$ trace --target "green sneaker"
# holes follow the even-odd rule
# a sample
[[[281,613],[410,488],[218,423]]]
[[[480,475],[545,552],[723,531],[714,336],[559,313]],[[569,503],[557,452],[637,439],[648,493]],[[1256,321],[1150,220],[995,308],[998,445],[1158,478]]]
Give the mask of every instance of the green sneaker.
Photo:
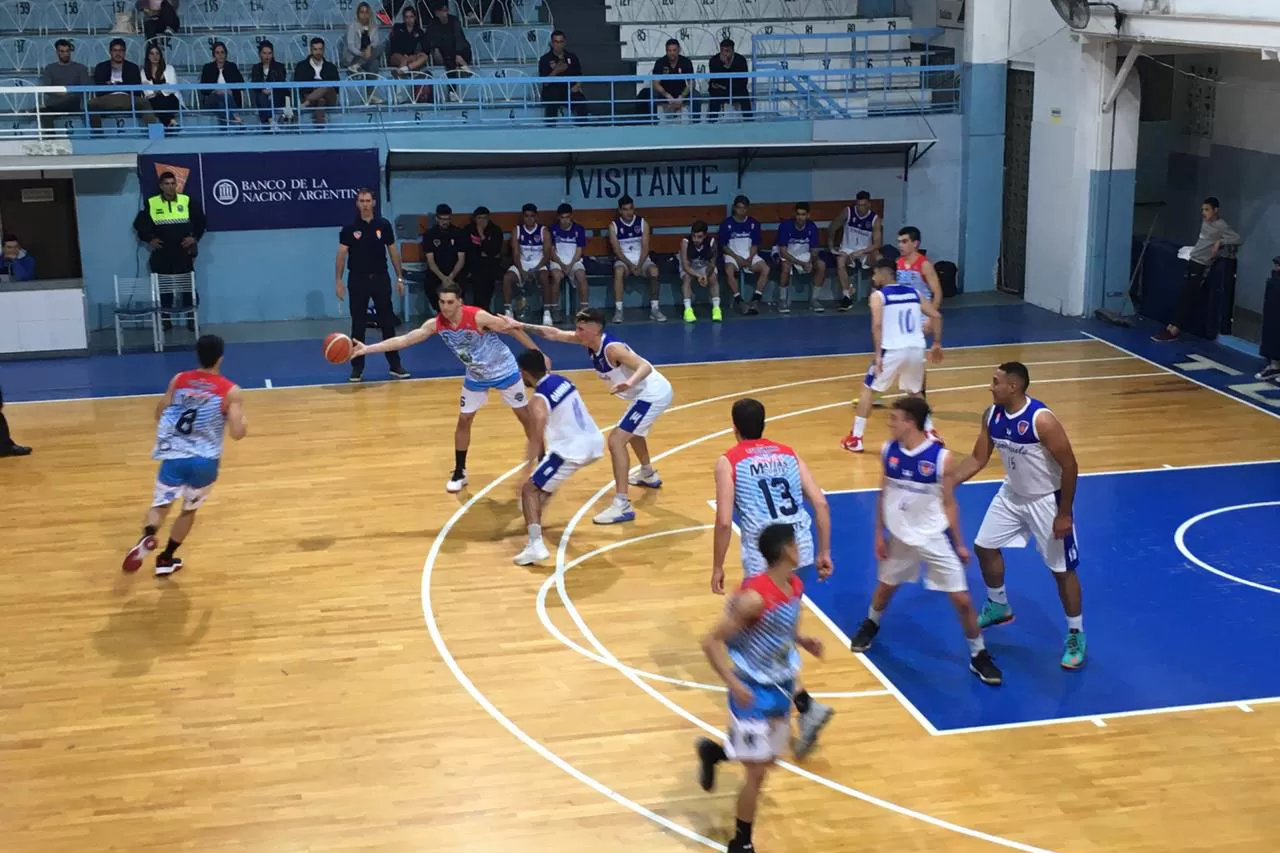
[[[692,323],[696,322],[696,316],[692,307],[687,307],[684,309],[683,316],[684,322],[688,323]]]
[[[720,306],[715,306],[712,308],[711,319],[714,322],[721,322],[723,318],[722,311]]]
[[[1001,604],[988,600],[984,604],[978,618],[978,625],[981,630],[1013,621],[1014,617],[1010,604]]]
[[[1071,630],[1068,634],[1065,641],[1064,653],[1060,665],[1065,669],[1074,670],[1082,668],[1085,662],[1087,645],[1085,634],[1081,631]]]

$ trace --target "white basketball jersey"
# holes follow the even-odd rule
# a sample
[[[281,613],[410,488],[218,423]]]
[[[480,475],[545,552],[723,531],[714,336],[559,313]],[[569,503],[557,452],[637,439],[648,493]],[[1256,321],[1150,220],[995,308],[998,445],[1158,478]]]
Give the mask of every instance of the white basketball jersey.
[[[925,341],[922,325],[921,296],[913,287],[897,284],[889,284],[872,293],[872,299],[878,295],[883,301],[881,332],[881,349],[886,350],[925,349]]]
[[[949,453],[932,439],[927,439],[921,445],[909,450],[896,441],[887,442],[882,448],[882,460],[885,477],[885,488],[882,497],[885,526],[895,538],[907,545],[921,546],[943,534],[948,528],[942,497],[944,469]]]
[[[1005,471],[1005,481],[1013,492],[1022,497],[1034,498],[1057,492],[1061,486],[1061,467],[1040,441],[1036,426],[1037,415],[1051,411],[1039,401],[1029,397],[1025,405],[1015,413],[1006,412],[1003,407],[996,405],[989,410],[987,425],[989,434],[1001,458]]]
[[[518,240],[520,245],[521,263],[521,269],[531,270],[539,266],[543,258],[545,230],[543,225],[535,225],[533,229],[529,229],[522,223],[517,226],[519,233]]]
[[[548,374],[539,381],[534,390],[535,395],[543,398],[549,410],[544,430],[544,443],[547,454],[556,454],[569,461],[583,462],[600,457],[603,447],[603,441],[598,427],[590,415],[576,388],[571,381],[557,374]]]
[[[860,250],[869,247],[872,243],[877,215],[872,209],[865,217],[858,214],[856,207],[849,207],[846,213],[846,220],[842,238],[841,247],[846,250]]]
[[[631,378],[634,374],[633,369],[621,364],[616,364],[608,357],[608,348],[613,344],[629,349],[626,344],[605,333],[598,351],[589,351],[593,367],[601,379],[606,381],[612,387]],[[620,399],[658,401],[669,398],[672,392],[671,383],[655,367],[645,379],[617,395]]]

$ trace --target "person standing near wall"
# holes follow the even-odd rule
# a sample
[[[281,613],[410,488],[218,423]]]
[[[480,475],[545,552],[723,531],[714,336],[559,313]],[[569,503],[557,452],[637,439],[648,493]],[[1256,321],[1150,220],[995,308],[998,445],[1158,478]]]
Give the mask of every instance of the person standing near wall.
[[[452,224],[452,210],[449,205],[441,203],[436,207],[434,224],[424,234],[422,244],[423,258],[427,266],[425,281],[426,294],[433,311],[439,312],[438,291],[443,284],[457,284],[466,262],[465,247],[461,231]]]
[[[1174,321],[1152,337],[1153,342],[1168,342],[1177,340],[1198,300],[1206,277],[1215,260],[1220,258],[1233,262],[1242,239],[1219,215],[1220,201],[1215,197],[1207,197],[1201,205],[1202,222],[1198,238],[1191,251]],[[1234,278],[1234,269],[1230,269],[1229,276]]]
[[[363,344],[366,332],[368,305],[373,302],[378,326],[384,341],[395,337],[396,319],[391,300],[391,281],[387,271],[387,254],[395,271],[398,295],[404,294],[404,278],[393,227],[389,221],[375,214],[375,198],[372,190],[363,187],[357,194],[357,218],[341,230],[335,265],[335,290],[340,303],[347,295],[346,290],[350,289],[349,311],[352,322],[351,338]],[[397,351],[387,351],[390,376],[396,379],[408,379],[410,374],[404,369]],[[364,356],[351,359],[352,371],[348,381],[357,383],[363,379]],[[345,287],[343,280],[344,270],[349,274]]]
[[[135,216],[134,227],[140,241],[147,243],[150,249],[149,267],[151,272],[161,275],[179,275],[192,273],[198,252],[198,241],[205,235],[206,219],[200,205],[189,196],[178,191],[177,180],[173,172],[165,171],[159,177],[159,193],[148,198],[144,208]],[[161,306],[167,308],[173,308],[173,293],[161,294]],[[182,307],[189,308],[194,306],[192,293],[182,293]],[[188,317],[188,328],[194,328],[194,317]]]

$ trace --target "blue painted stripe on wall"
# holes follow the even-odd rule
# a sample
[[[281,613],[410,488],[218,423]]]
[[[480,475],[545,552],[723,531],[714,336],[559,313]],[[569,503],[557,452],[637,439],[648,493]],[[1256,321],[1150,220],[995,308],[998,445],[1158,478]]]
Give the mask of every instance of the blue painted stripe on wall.
[[[965,64],[963,73],[964,133],[962,191],[962,208],[961,289],[968,291],[993,291],[1002,234],[1005,111],[1007,80],[1007,65],[1003,63]]]
[[[1130,264],[1137,179],[1137,170],[1095,170],[1090,173],[1088,235],[1085,274],[1085,310],[1088,315],[1100,307],[1118,311],[1123,308],[1131,274]]]

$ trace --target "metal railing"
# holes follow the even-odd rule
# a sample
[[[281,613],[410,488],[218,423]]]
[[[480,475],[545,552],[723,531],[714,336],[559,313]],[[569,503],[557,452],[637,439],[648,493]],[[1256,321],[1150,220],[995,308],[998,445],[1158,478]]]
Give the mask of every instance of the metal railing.
[[[41,139],[106,135],[141,137],[157,134],[158,115],[172,117],[173,126],[163,128],[166,135],[210,135],[228,133],[292,133],[366,129],[391,130],[440,127],[489,127],[603,126],[685,123],[732,118],[739,121],[770,122],[958,111],[958,87],[929,86],[923,74],[898,68],[856,68],[805,70],[779,67],[742,74],[698,74],[662,77],[662,84],[671,92],[683,80],[691,91],[678,104],[655,92],[649,75],[534,78],[511,74],[496,76],[432,76],[422,73],[390,78],[370,73],[324,84],[273,83],[80,87],[0,86],[0,138]],[[746,80],[751,110],[736,110],[729,93],[732,80]],[[567,93],[572,84],[590,85],[597,96],[590,101]],[[933,66],[929,70],[958,80],[957,66]],[[146,95],[176,95],[176,101],[163,101]]]

